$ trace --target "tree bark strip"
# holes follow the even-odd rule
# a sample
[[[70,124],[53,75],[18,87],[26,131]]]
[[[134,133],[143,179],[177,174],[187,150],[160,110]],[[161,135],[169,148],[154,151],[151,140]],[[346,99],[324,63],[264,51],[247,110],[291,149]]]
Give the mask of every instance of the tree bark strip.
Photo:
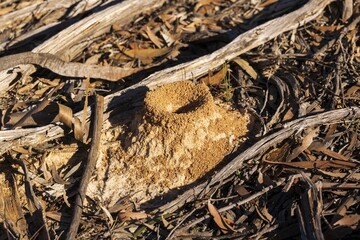
[[[103,122],[104,99],[103,96],[97,95],[96,100],[96,107],[94,121],[94,126],[92,134],[92,139],[90,153],[89,153],[86,165],[79,187],[73,211],[73,215],[69,231],[66,238],[67,240],[71,240],[75,239],[78,229],[80,223],[83,206],[84,200],[86,196],[86,190],[90,180],[90,178],[95,168],[96,162],[99,156],[99,152],[101,139],[101,133]]]
[[[48,69],[60,75],[70,77],[77,77],[82,78],[86,77],[93,78],[98,78],[111,81],[117,81],[136,72],[140,70],[137,68],[124,68],[109,66],[92,65],[75,62],[66,62],[52,54],[46,53],[42,53],[24,52],[26,53],[21,53],[7,56],[0,58],[0,71],[1,71],[23,64],[35,64]]]

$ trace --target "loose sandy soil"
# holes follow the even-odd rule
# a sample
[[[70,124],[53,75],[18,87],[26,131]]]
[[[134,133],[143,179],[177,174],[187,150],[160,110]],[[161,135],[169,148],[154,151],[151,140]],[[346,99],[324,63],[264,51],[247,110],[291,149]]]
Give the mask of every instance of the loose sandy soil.
[[[144,109],[140,112],[128,127],[128,131],[123,132],[117,139],[124,139],[113,144],[108,148],[104,146],[102,158],[98,162],[96,169],[97,173],[88,188],[88,195],[93,198],[100,199],[105,205],[112,206],[120,197],[129,196],[136,202],[141,203],[170,190],[190,183],[201,177],[213,168],[228,154],[235,148],[247,131],[248,117],[242,115],[238,112],[216,104],[207,86],[200,84],[196,85],[191,82],[180,82],[160,87],[147,93],[144,104]]]

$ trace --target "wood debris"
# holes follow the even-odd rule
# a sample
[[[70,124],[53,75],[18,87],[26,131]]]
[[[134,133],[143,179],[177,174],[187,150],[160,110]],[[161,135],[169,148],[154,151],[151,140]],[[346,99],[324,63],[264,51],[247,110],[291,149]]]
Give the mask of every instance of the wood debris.
[[[311,0],[307,1],[245,0],[117,1],[111,0],[101,1],[7,0],[0,3],[0,154],[0,226],[0,235],[13,239],[57,239],[65,236],[69,239],[272,239],[350,239],[359,236],[360,140],[360,1]],[[218,105],[250,116],[249,131],[220,164],[190,184],[154,194],[155,198],[139,202],[128,196],[114,196],[115,201],[110,203],[86,193],[87,182],[97,183],[98,173],[92,173],[94,161],[84,168],[85,158],[102,161],[105,154],[110,162],[123,157],[109,150],[136,135],[133,120],[144,111],[144,97],[148,91],[177,81],[191,81],[195,84],[206,84]],[[131,186],[135,192],[141,180],[138,173]],[[103,100],[104,110],[99,110],[99,98]],[[128,163],[120,167],[131,173]],[[113,174],[109,168],[104,173]],[[92,121],[94,112],[98,118]]]

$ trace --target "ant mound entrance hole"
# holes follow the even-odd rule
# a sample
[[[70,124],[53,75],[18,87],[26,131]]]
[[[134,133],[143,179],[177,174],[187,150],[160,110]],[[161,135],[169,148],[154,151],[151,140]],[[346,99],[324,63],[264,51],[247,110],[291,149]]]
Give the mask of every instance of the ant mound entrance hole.
[[[170,122],[174,121],[176,122],[184,120],[193,120],[200,115],[207,115],[214,110],[215,106],[213,99],[207,87],[201,84],[197,85],[191,82],[179,82],[162,86],[155,90],[147,93],[145,100],[145,109],[148,116],[155,122]]]
[[[243,115],[238,111],[224,104],[216,104],[207,86],[203,84],[195,84],[189,81],[181,81],[175,83],[167,84],[147,92],[144,102],[144,108],[132,120],[129,126],[123,133],[121,142],[112,149],[108,149],[103,162],[97,165],[97,181],[91,182],[88,188],[90,197],[99,196],[110,205],[115,204],[120,197],[131,196],[132,201],[142,203],[175,189],[186,185],[200,178],[213,169],[230,153],[243,141],[243,137],[248,131],[247,125],[249,121],[247,115]]]

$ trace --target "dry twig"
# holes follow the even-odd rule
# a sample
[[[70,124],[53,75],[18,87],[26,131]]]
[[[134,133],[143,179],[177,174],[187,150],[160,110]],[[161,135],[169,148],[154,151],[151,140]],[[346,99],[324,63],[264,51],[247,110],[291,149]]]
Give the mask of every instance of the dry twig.
[[[94,126],[92,134],[92,139],[90,152],[88,158],[81,181],[79,186],[73,211],[73,215],[69,231],[67,235],[67,239],[70,240],[75,239],[78,229],[80,222],[82,212],[83,208],[83,204],[87,187],[96,164],[96,161],[99,156],[99,150],[100,146],[101,134],[103,119],[103,97],[97,94],[96,103],[96,107],[94,121]]]

